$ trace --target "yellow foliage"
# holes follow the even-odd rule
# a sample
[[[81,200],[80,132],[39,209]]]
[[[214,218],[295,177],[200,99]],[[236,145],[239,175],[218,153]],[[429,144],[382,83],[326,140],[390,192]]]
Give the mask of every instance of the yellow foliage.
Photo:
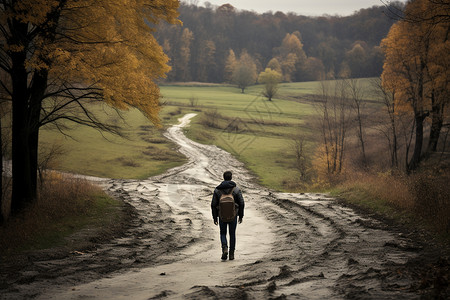
[[[282,69],[283,80],[290,82],[292,74],[296,71],[299,63],[304,63],[306,59],[306,55],[303,49],[303,45],[299,39],[300,33],[296,32],[291,34],[287,33],[282,42],[281,47],[279,47],[277,51],[279,52],[278,56],[276,57],[279,62]]]
[[[76,86],[101,88],[105,102],[119,109],[138,108],[155,124],[159,123],[158,114],[160,93],[156,81],[161,78],[170,70],[167,57],[153,35],[154,28],[149,24],[156,24],[163,20],[172,23],[182,23],[177,19],[179,0],[131,0],[113,1],[79,0],[60,1],[50,0],[25,0],[16,2],[14,14],[16,19],[29,24],[30,28],[36,28],[39,33],[33,41],[34,48],[25,66],[31,70],[48,69],[50,78],[62,84],[68,82]],[[50,19],[50,13],[60,12],[60,18]],[[9,45],[10,50],[22,50],[21,45]]]
[[[312,161],[312,168],[316,171],[317,175],[317,180],[322,180],[327,177],[328,173],[328,162],[327,155],[325,150],[325,146],[322,144],[316,148],[315,154]]]
[[[258,82],[264,84],[278,84],[280,81],[281,83],[282,75],[276,71],[269,68],[266,68],[265,71],[261,72],[258,77]]]
[[[434,94],[434,101],[448,101],[448,96],[450,77],[450,42],[447,38],[448,23],[433,24],[428,22],[414,22],[400,21],[392,26],[387,37],[382,41],[381,45],[386,57],[382,77],[383,86],[390,91],[394,90],[399,109],[421,111],[430,110],[431,104],[430,100]],[[409,2],[406,8],[406,14],[420,16],[425,19],[429,18],[428,14],[435,12],[434,5],[431,1],[423,0]]]

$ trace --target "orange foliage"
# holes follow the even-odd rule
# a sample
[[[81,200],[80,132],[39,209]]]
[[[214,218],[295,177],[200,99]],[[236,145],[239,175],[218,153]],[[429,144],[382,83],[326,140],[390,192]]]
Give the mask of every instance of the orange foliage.
[[[393,25],[388,35],[381,44],[386,56],[382,78],[382,83],[385,88],[395,93],[399,108],[405,110],[430,111],[432,95],[439,97],[438,101],[448,101],[448,93],[450,86],[450,46],[450,42],[447,38],[447,30],[448,24],[444,23],[436,24],[425,22],[416,22],[400,21]],[[415,15],[423,15],[424,19],[429,17],[424,15],[434,12],[431,6],[435,5],[431,1],[419,0],[408,3],[405,13]]]
[[[16,1],[16,12],[20,9],[19,20],[32,26],[43,26],[41,34],[37,35],[33,44],[36,48],[27,62],[28,69],[48,69],[51,78],[56,78],[60,83],[68,82],[79,86],[101,88],[104,100],[110,105],[119,109],[126,109],[131,106],[140,109],[153,123],[158,123],[159,99],[160,95],[156,80],[162,77],[170,70],[167,57],[153,35],[154,30],[150,24],[156,24],[163,20],[172,23],[182,23],[177,20],[179,1],[173,0],[133,0],[111,1],[82,0],[72,1],[37,0]],[[49,19],[49,12],[60,12],[55,31],[45,24]],[[55,34],[56,38],[51,37]]]

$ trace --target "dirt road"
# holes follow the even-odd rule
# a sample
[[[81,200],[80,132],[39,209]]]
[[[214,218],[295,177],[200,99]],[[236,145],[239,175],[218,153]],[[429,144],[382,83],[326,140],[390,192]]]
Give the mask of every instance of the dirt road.
[[[0,299],[270,299],[418,299],[420,295],[416,286],[418,280],[409,263],[425,255],[422,248],[405,234],[387,230],[385,224],[358,214],[324,195],[308,194],[275,193],[256,184],[250,175],[236,159],[216,147],[198,144],[186,138],[181,130],[195,114],[190,114],[180,119],[180,124],[172,127],[167,131],[166,136],[181,146],[179,150],[189,158],[189,162],[162,175],[143,180],[98,180],[106,189],[133,207],[133,219],[122,236],[99,244],[95,248],[61,257],[39,255],[30,258],[30,263],[20,271],[16,278],[1,278],[6,281],[0,287]],[[234,179],[242,189],[246,204],[244,222],[237,227],[236,260],[221,262],[219,231],[212,221],[210,206],[213,188],[220,182],[223,171],[233,170]]]

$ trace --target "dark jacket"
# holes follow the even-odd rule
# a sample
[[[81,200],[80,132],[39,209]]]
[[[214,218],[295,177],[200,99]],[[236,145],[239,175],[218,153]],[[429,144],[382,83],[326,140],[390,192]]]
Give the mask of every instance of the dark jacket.
[[[219,204],[220,196],[225,193],[226,194],[230,193],[231,189],[235,188],[234,189],[232,194],[235,202],[238,206],[238,214],[239,218],[243,218],[244,214],[244,209],[245,205],[241,190],[237,187],[235,182],[231,181],[223,181],[220,185],[216,187],[214,191],[213,196],[211,203],[212,216],[214,221],[218,221],[218,208]]]

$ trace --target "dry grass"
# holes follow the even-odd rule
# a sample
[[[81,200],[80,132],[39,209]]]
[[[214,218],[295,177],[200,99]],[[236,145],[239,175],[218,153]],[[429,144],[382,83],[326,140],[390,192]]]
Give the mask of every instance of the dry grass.
[[[446,174],[436,174],[429,171],[411,175],[408,180],[409,188],[414,198],[414,210],[417,216],[418,215],[429,222],[432,227],[440,232],[450,233],[450,175]]]
[[[142,166],[132,158],[123,156],[122,156],[115,159],[114,162],[120,163],[122,166],[127,167],[131,167],[136,168]]]
[[[448,236],[450,232],[450,195],[449,176],[441,174],[432,174],[428,172],[417,173],[409,176],[403,175],[356,173],[356,171],[338,186],[338,193],[349,201],[355,204],[369,209],[387,216],[418,227],[424,226],[431,231],[439,234]]]
[[[24,250],[38,248],[44,248],[60,244],[64,242],[64,237],[85,226],[99,222],[102,222],[102,218],[106,216],[111,208],[118,206],[118,202],[105,195],[101,188],[90,183],[85,180],[64,176],[57,174],[47,174],[46,179],[40,193],[38,201],[30,206],[22,213],[9,219],[5,224],[0,227],[0,255],[5,255]]]

